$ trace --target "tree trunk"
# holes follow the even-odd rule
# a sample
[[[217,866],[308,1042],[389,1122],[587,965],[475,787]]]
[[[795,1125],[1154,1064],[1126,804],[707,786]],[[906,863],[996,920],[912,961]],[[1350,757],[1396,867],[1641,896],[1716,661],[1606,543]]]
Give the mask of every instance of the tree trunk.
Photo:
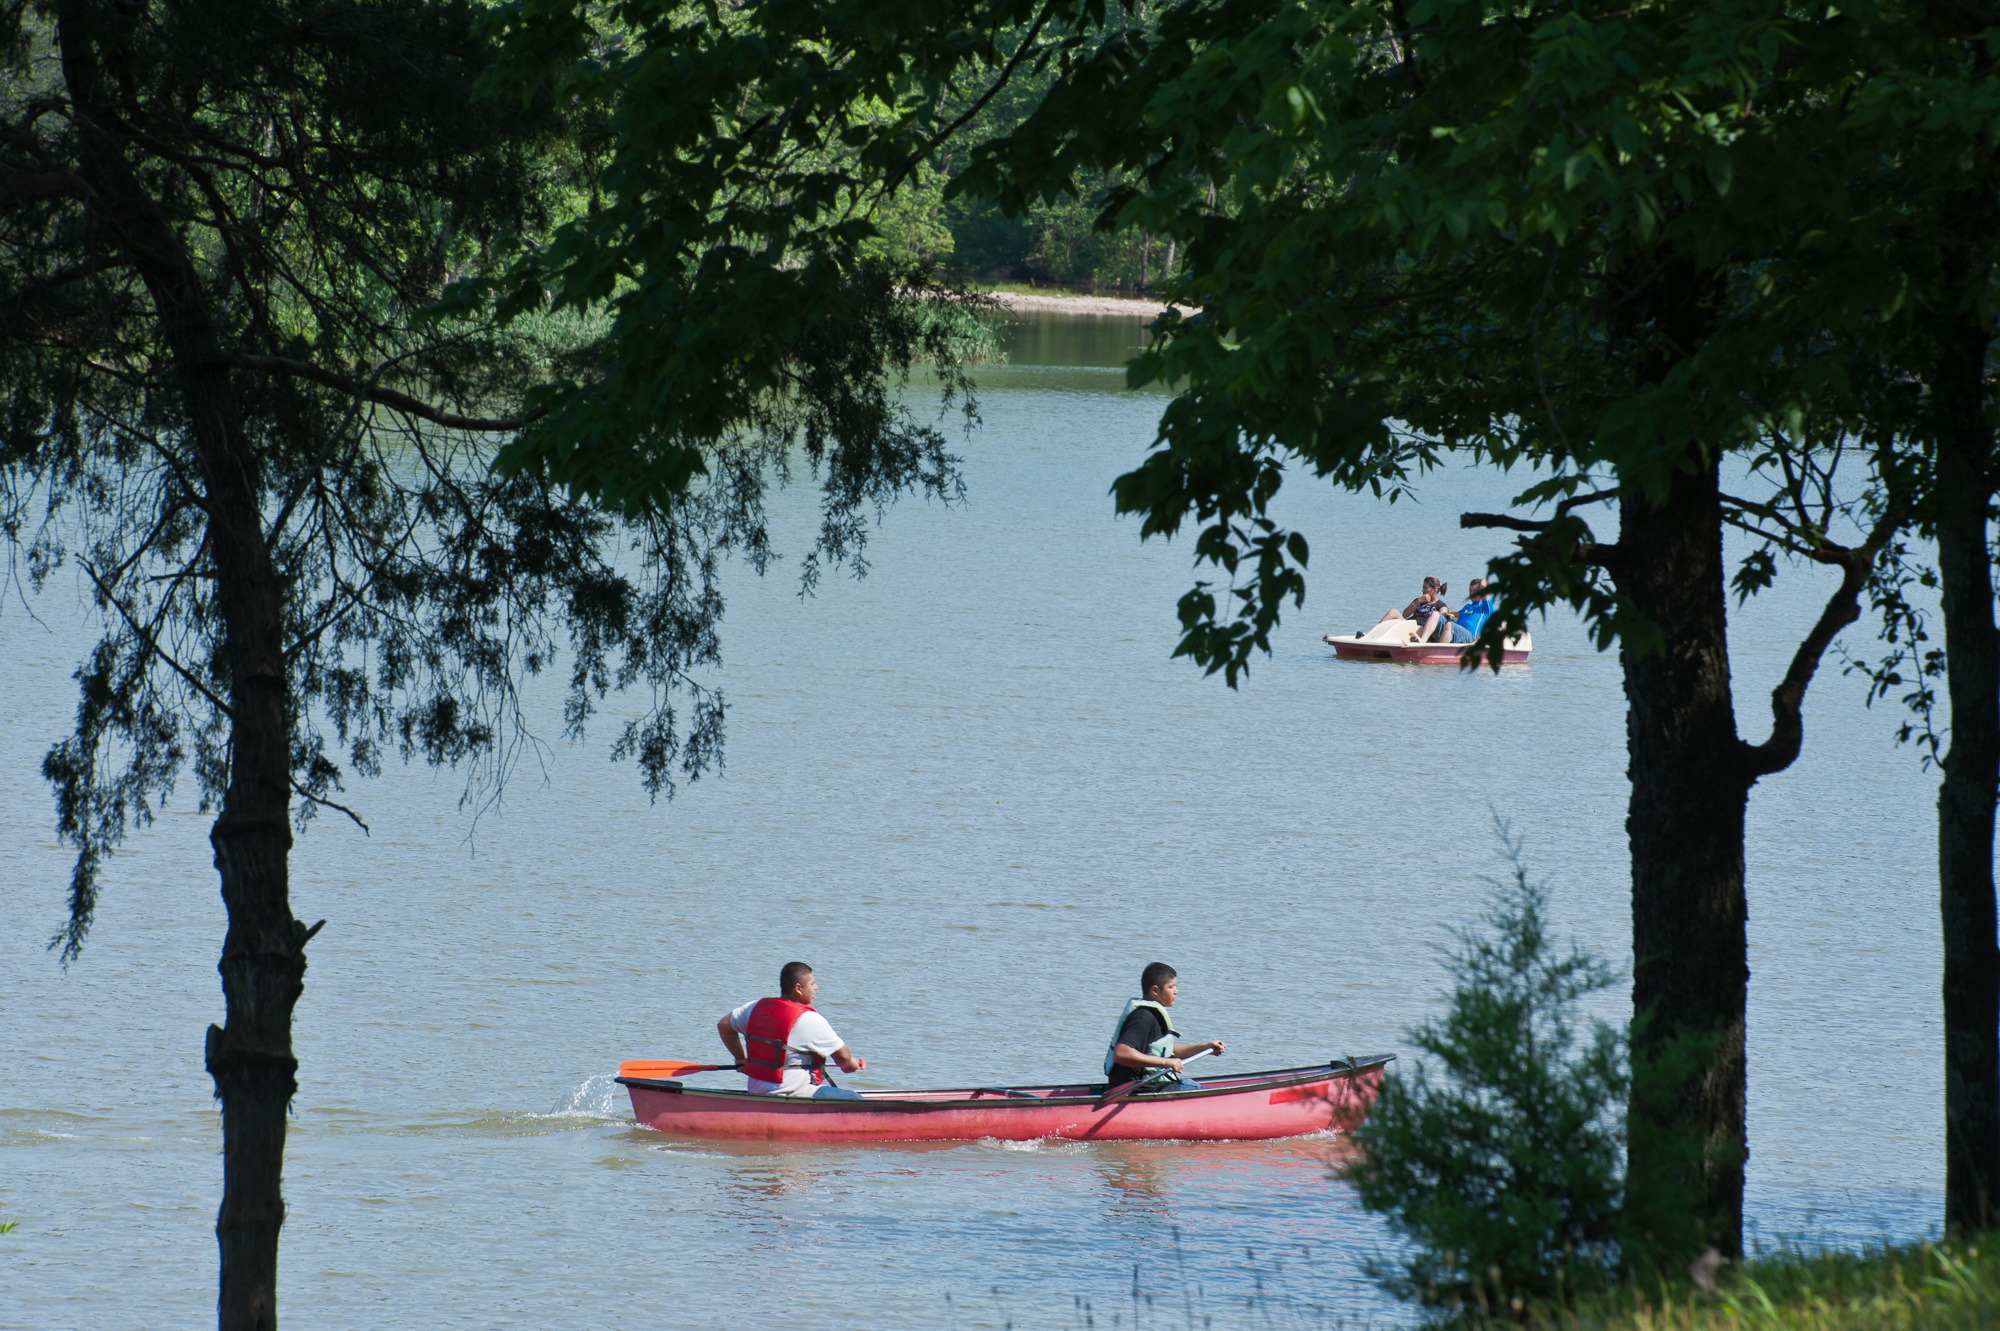
[[[1662,633],[1657,651],[1622,653],[1628,716],[1634,965],[1633,1091],[1630,1108],[1627,1184],[1630,1242],[1639,1261],[1678,1259],[1712,1245],[1730,1257],[1741,1250],[1745,1104],[1744,1029],[1748,974],[1743,842],[1745,808],[1752,778],[1744,775],[1730,689],[1717,469],[1713,466],[1677,478],[1661,505],[1636,495],[1623,500],[1616,570],[1618,588]]]
[[[2000,780],[2000,631],[1996,631],[1987,514],[1994,488],[1992,431],[1985,418],[1983,382],[1989,335],[1975,314],[1967,314],[1955,327],[1937,376],[1936,492],[1934,517],[1942,597],[1951,732],[1939,797],[1938,843],[1943,950],[1943,1013],[1945,1056],[1946,1227],[1973,1230],[1987,1228],[2000,1201],[2000,950],[1996,950],[1996,914],[1993,869],[1996,785]]]
[[[219,965],[225,1001],[225,1024],[208,1030],[206,1060],[223,1111],[224,1189],[217,1225],[221,1269],[218,1314],[221,1331],[268,1331],[275,1326],[277,1240],[284,1216],[281,1176],[287,1110],[296,1088],[290,1017],[302,987],[308,930],[290,914],[287,871],[290,772],[281,583],[262,530],[260,461],[241,424],[208,287],[182,241],[130,163],[102,69],[118,62],[122,17],[79,0],[65,0],[58,12],[63,74],[80,123],[81,157],[96,216],[141,276],[172,354],[188,432],[202,480],[216,593],[222,614],[231,727],[229,780],[211,837],[229,922]]]

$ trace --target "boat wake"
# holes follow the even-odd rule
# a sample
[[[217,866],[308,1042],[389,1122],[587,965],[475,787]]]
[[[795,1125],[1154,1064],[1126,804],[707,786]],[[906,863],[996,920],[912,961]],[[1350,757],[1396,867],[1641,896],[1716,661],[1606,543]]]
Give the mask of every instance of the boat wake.
[[[480,1113],[470,1118],[455,1114],[427,1122],[407,1124],[389,1130],[393,1135],[441,1135],[490,1137],[533,1136],[614,1125],[626,1126],[632,1123],[624,1092],[610,1075],[593,1075],[569,1091],[548,1111],[499,1110]]]
[[[573,1119],[606,1122],[629,1122],[631,1117],[627,1093],[610,1074],[597,1074],[588,1078],[566,1094],[549,1113],[540,1117]]]
[[[1033,1152],[1056,1151],[1067,1153],[1075,1153],[1089,1150],[1090,1143],[1073,1141],[1054,1137],[1044,1137],[1021,1140],[1002,1139],[988,1136],[978,1139],[978,1144],[983,1147],[1014,1152]]]

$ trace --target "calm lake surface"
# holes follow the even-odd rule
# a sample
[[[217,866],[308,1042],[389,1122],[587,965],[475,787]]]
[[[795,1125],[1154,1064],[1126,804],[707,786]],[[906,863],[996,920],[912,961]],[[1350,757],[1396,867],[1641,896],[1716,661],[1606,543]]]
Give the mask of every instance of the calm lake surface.
[[[586,744],[552,742],[475,826],[454,773],[398,768],[349,788],[374,835],[323,817],[293,851],[295,911],[325,919],[296,1019],[301,1080],[288,1157],[280,1307],[290,1325],[315,1327],[742,1326],[750,1287],[768,1313],[836,1327],[1297,1325],[1409,1319],[1360,1270],[1391,1238],[1331,1173],[1341,1142],[836,1148],[719,1147],[638,1130],[609,1074],[622,1057],[713,1057],[718,1013],[769,990],[788,957],[817,966],[821,1008],[870,1065],[858,1086],[1023,1082],[1094,1075],[1113,1018],[1147,960],[1176,964],[1186,1031],[1226,1039],[1238,1070],[1409,1048],[1402,1032],[1441,1002],[1434,946],[1480,913],[1503,814],[1554,891],[1562,931],[1629,962],[1623,715],[1617,666],[1566,616],[1536,629],[1533,662],[1498,674],[1335,662],[1319,635],[1372,622],[1433,570],[1460,592],[1503,537],[1457,529],[1458,512],[1504,505],[1505,479],[1452,470],[1393,507],[1298,480],[1283,512],[1312,539],[1311,592],[1238,692],[1170,658],[1190,554],[1112,517],[1108,484],[1143,455],[1165,397],[1122,391],[1136,321],[1048,319],[1019,326],[1011,363],[982,375],[983,428],[964,442],[966,505],[901,504],[873,536],[866,579],[835,577],[801,601],[792,569],[732,573],[726,626],[727,772],[650,808],[631,767],[606,760],[615,705]],[[83,598],[65,581],[25,609],[13,592],[0,615],[0,1215],[0,1326],[118,1328],[212,1325],[220,1136],[201,1048],[221,1005],[214,966],[223,924],[202,817],[185,797],[114,861],[90,946],[66,976],[42,946],[61,920],[67,868],[38,766],[72,712]],[[1943,1183],[1932,779],[1836,666],[1813,685],[1804,757],[1751,796],[1750,1212],[1757,1237],[1851,1244],[1934,1232]],[[1797,569],[1731,622],[1739,714],[1746,736],[1765,734],[1768,692],[1829,582]],[[803,555],[815,513],[809,489],[779,498],[781,549]]]

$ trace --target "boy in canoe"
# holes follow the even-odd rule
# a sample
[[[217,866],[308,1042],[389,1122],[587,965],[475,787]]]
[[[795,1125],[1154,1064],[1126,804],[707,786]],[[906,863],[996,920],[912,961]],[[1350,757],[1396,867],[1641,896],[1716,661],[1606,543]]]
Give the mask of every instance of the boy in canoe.
[[[1165,963],[1156,961],[1146,966],[1141,977],[1142,998],[1128,1000],[1118,1020],[1103,1062],[1109,1089],[1151,1074],[1160,1067],[1169,1070],[1161,1084],[1177,1084],[1176,1089],[1200,1089],[1200,1084],[1181,1075],[1183,1061],[1203,1052],[1222,1054],[1226,1046],[1219,1040],[1194,1043],[1174,1043],[1174,1038],[1180,1034],[1173,1025],[1170,1011],[1177,999],[1177,971]]]
[[[802,961],[787,962],[780,971],[780,997],[753,1000],[721,1016],[716,1027],[720,1038],[748,1079],[747,1088],[751,1093],[822,1099],[862,1099],[860,1093],[828,1083],[823,1070],[829,1059],[850,1074],[866,1066],[835,1033],[829,1022],[810,1006],[818,988],[812,968]]]

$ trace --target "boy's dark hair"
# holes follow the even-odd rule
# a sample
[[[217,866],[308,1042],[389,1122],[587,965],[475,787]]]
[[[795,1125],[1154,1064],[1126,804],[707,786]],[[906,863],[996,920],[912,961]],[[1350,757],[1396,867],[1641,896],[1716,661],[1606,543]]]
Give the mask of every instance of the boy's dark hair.
[[[813,968],[807,963],[800,961],[792,961],[784,964],[780,972],[778,993],[781,997],[787,995],[793,987],[803,977],[813,973]]]
[[[1156,961],[1147,965],[1142,972],[1140,992],[1143,997],[1155,987],[1177,977],[1176,969],[1163,962]]]

